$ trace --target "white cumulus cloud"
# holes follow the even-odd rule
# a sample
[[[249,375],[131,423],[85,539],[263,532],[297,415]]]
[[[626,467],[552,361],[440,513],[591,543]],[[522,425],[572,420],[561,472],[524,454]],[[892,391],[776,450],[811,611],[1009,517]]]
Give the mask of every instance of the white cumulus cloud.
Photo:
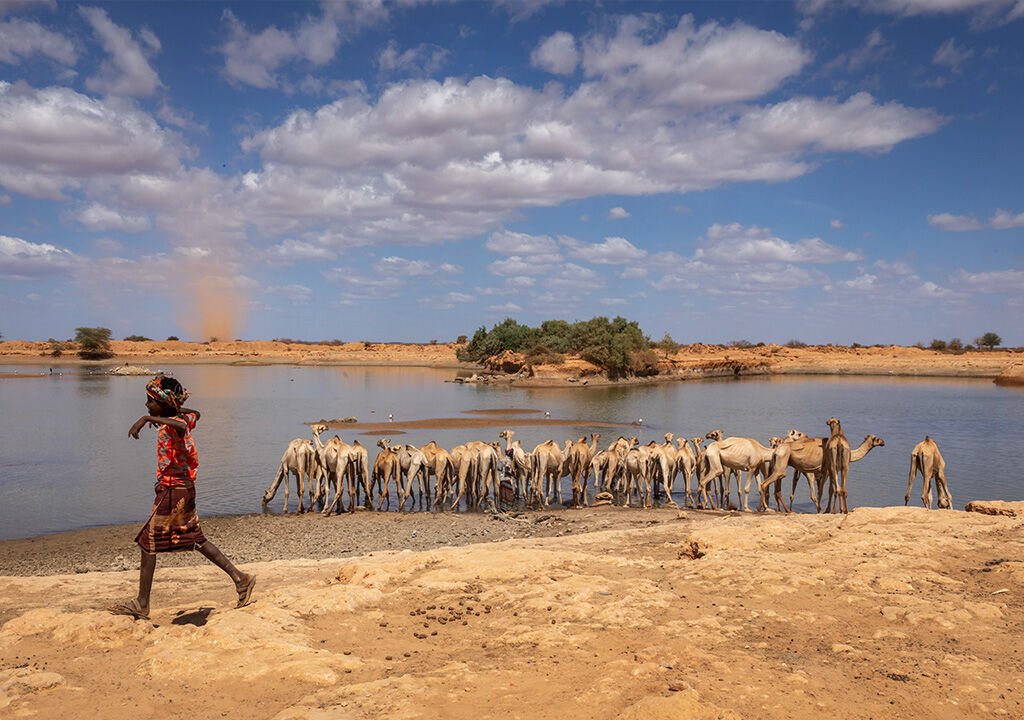
[[[34,243],[15,237],[0,235],[0,276],[10,279],[27,279],[41,276],[67,273],[77,260],[76,256],[68,250],[48,243]]]
[[[102,63],[96,76],[87,79],[86,84],[88,89],[102,94],[138,97],[152,96],[161,85],[158,75],[149,63],[147,55],[154,53],[161,48],[155,35],[148,31],[141,32],[140,36],[145,48],[133,37],[130,31],[112,22],[104,9],[92,7],[80,7],[79,11],[91,25],[94,34],[110,57]]]
[[[0,62],[16,64],[35,55],[41,55],[67,66],[76,65],[78,53],[72,41],[63,35],[45,28],[38,23],[18,18],[0,22]]]
[[[574,72],[580,61],[580,53],[577,46],[575,37],[569,33],[560,31],[544,39],[531,55],[531,64],[554,74],[568,75]]]

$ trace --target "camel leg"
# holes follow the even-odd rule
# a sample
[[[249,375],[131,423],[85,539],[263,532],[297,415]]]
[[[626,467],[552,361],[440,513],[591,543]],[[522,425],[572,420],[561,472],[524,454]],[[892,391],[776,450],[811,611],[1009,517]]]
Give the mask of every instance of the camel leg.
[[[908,506],[913,483],[915,479],[918,466],[918,459],[916,455],[912,455],[908,484],[905,496],[905,506]]]
[[[952,509],[952,500],[943,471],[940,469],[936,472],[935,483],[937,495],[937,507],[940,509]]]
[[[924,477],[924,483],[923,487],[922,498],[925,508],[931,509],[932,496],[931,489],[931,476],[927,474]]]

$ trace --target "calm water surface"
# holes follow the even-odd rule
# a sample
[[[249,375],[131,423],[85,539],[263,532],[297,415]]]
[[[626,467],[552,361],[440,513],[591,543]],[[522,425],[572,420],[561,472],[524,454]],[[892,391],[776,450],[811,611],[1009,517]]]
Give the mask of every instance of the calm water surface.
[[[825,420],[835,414],[854,447],[868,432],[881,436],[887,443],[852,466],[849,480],[850,506],[903,504],[911,448],[928,433],[937,441],[947,462],[947,476],[957,508],[972,499],[1024,500],[1024,480],[1017,455],[1024,444],[1024,392],[997,387],[988,381],[863,378],[780,378],[608,388],[536,389],[482,387],[444,383],[454,375],[450,370],[278,366],[274,367],[186,366],[161,368],[179,378],[192,394],[188,405],[203,412],[195,437],[199,450],[199,507],[202,515],[259,512],[261,494],[273,478],[286,444],[295,437],[311,437],[305,422],[353,415],[364,421],[383,421],[391,412],[397,420],[457,416],[466,410],[516,408],[550,411],[552,418],[581,419],[579,427],[517,427],[516,437],[527,449],[550,437],[559,441],[591,432],[584,421],[631,422],[642,417],[641,441],[660,440],[665,431],[689,438],[720,427],[727,435],[752,436],[762,442],[793,427],[813,435],[827,435]],[[155,430],[144,429],[140,441],[127,438],[128,427],[145,412],[145,378],[91,374],[76,369],[50,378],[0,378],[0,540],[145,519],[150,507],[155,473]],[[496,440],[500,428],[465,430],[422,430],[394,436],[395,441],[420,445],[431,439],[448,448],[471,439]],[[813,510],[805,484],[797,494],[797,510]],[[373,450],[377,437],[341,432],[347,442],[357,439]],[[45,367],[3,367],[0,373],[46,371]],[[599,443],[603,448],[620,433],[606,429]],[[920,504],[920,479],[912,492],[912,501]],[[279,510],[284,499],[280,490],[271,507]]]

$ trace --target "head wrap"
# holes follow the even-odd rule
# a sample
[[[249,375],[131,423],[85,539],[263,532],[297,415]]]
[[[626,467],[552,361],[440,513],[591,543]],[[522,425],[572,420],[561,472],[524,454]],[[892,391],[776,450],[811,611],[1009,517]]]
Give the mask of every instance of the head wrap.
[[[188,392],[179,384],[175,381],[179,390],[176,391],[162,387],[164,376],[157,376],[147,383],[146,388],[147,394],[155,399],[165,403],[176,410],[180,408],[188,397]]]

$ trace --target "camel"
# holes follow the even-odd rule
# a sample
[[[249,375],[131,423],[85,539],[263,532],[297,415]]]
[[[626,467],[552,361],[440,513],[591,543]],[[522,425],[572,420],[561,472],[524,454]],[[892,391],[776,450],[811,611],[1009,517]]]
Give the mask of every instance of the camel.
[[[625,494],[627,508],[632,506],[632,497],[635,491],[640,494],[642,507],[650,507],[651,494],[650,471],[652,456],[650,448],[645,446],[630,449],[621,461],[622,477],[617,489]]]
[[[376,458],[371,474],[371,488],[374,488],[378,496],[378,500],[376,508],[379,511],[386,501],[386,510],[390,510],[390,494],[389,487],[393,477],[396,485],[396,493],[400,489],[398,460],[396,452],[392,448],[386,447],[381,449]]]
[[[463,444],[455,447],[449,452],[454,473],[454,479],[457,480],[458,490],[450,508],[454,510],[465,493],[468,485],[476,483],[479,469],[479,453]],[[467,505],[472,504],[467,500]]]
[[[572,486],[573,498],[571,508],[580,508],[580,495],[584,506],[588,506],[587,490],[588,478],[590,471],[590,464],[596,451],[597,441],[601,435],[592,432],[589,446],[582,437],[575,443],[570,446],[566,454],[572,479]]]
[[[404,511],[404,503],[413,493],[413,479],[419,479],[419,508],[423,510],[424,496],[428,509],[430,505],[430,492],[427,474],[427,459],[423,452],[414,446],[406,444],[391,446],[389,438],[380,438],[376,444],[383,450],[390,449],[396,453],[398,472],[398,508],[400,512]],[[414,498],[411,507],[415,507],[417,502]]]
[[[671,480],[674,479],[676,464],[676,447],[670,443],[671,433],[665,433],[666,444],[659,444],[652,440],[646,447],[648,452],[648,470],[652,493],[656,479],[655,475],[661,478],[662,487],[665,494],[667,503],[676,506],[671,496]]]
[[[506,440],[506,454],[511,460],[513,473],[516,483],[516,497],[525,497],[528,483],[533,474],[534,455],[523,450],[519,441],[512,442],[513,430],[505,429],[498,436]]]
[[[677,459],[677,471],[683,475],[685,481],[686,507],[693,507],[694,503],[691,491],[691,481],[694,475],[698,462],[698,457],[702,454],[701,446],[705,438],[697,437],[691,439],[692,449],[685,438],[680,438],[676,441],[678,446]]]
[[[770,462],[774,454],[773,450],[762,445],[757,441],[750,438],[731,437],[711,442],[704,451],[698,474],[702,508],[710,499],[713,509],[715,506],[707,491],[712,481],[725,475],[726,470],[737,470],[737,486],[743,511],[749,511],[748,502],[749,489],[752,477],[765,467],[765,463]],[[745,492],[741,481],[741,471],[748,471],[747,484]],[[764,497],[762,492],[761,507],[764,508]]]
[[[826,423],[830,429],[830,437],[825,441],[824,456],[824,469],[830,483],[830,495],[827,512],[832,513],[839,511],[848,513],[846,490],[851,453],[849,444],[842,430],[840,422],[837,418],[831,417]],[[833,493],[836,501],[833,506]]]
[[[340,503],[343,487],[342,483],[347,482],[349,497],[349,512],[354,512],[356,496],[356,480],[360,478],[367,495],[366,501],[367,507],[371,506],[371,494],[369,482],[368,454],[363,446],[357,441],[353,445],[349,445],[336,435],[325,444],[320,437],[321,433],[327,429],[325,425],[314,425],[312,429],[317,446],[321,465],[324,470],[324,482],[318,489],[316,498],[318,502],[322,499],[326,506],[322,514],[331,515]],[[327,503],[331,484],[334,484],[335,494],[333,502]]]
[[[825,438],[811,438],[798,431],[792,430],[776,449],[772,475],[766,478],[762,484],[762,494],[770,483],[776,482],[776,492],[780,492],[782,480],[790,466],[794,469],[789,507],[782,506],[787,513],[791,509],[800,475],[807,477],[811,498],[820,514],[823,495],[825,476],[823,471]],[[851,451],[850,461],[855,462],[863,458],[875,447],[884,447],[884,440],[870,433],[857,448]]]
[[[911,455],[911,464],[907,489],[905,497],[905,505],[908,505],[911,489],[917,472],[921,473],[923,480],[922,500],[926,508],[930,509],[932,497],[930,485],[934,478],[937,495],[937,505],[939,509],[952,509],[952,502],[945,476],[945,463],[936,443],[927,435],[925,440],[917,444],[913,449]]]
[[[313,497],[312,476],[316,456],[312,441],[304,438],[298,438],[291,441],[287,447],[282,457],[278,472],[273,482],[267,489],[263,495],[262,503],[265,507],[274,497],[280,484],[284,480],[284,490],[285,498],[283,512],[287,513],[289,494],[289,475],[294,475],[296,483],[299,506],[296,513],[304,513],[303,496],[308,482],[310,498],[310,510],[313,506]]]
[[[560,480],[562,476],[563,462],[563,452],[553,440],[549,440],[536,446],[532,453],[534,457],[533,492],[539,493],[541,507],[546,509],[546,503],[552,484],[557,494],[558,502],[561,506]]]
[[[426,458],[427,462],[427,473],[428,481],[431,474],[435,475],[435,487],[441,483],[436,471],[438,454],[443,453],[448,454],[443,449],[439,447],[435,441],[431,440],[426,444],[419,447],[420,452],[422,452]],[[442,471],[445,467],[445,463],[441,463]]]
[[[613,452],[609,450],[603,450],[595,454],[591,462],[591,470],[594,477],[595,492],[595,496],[601,492],[606,492],[610,490],[612,479],[616,473],[616,469],[618,461],[618,456]],[[600,476],[600,483],[598,479]]]
[[[735,477],[737,485],[737,489],[738,497],[741,493],[739,488],[740,478],[740,473],[729,467],[722,477],[719,477],[717,484],[714,488],[718,502],[724,508],[729,508],[729,499],[731,495],[731,481]],[[704,439],[714,442],[719,441],[724,439],[724,433],[721,429],[711,431],[706,434]],[[701,461],[703,457],[703,451],[698,451],[698,467],[702,466]]]

